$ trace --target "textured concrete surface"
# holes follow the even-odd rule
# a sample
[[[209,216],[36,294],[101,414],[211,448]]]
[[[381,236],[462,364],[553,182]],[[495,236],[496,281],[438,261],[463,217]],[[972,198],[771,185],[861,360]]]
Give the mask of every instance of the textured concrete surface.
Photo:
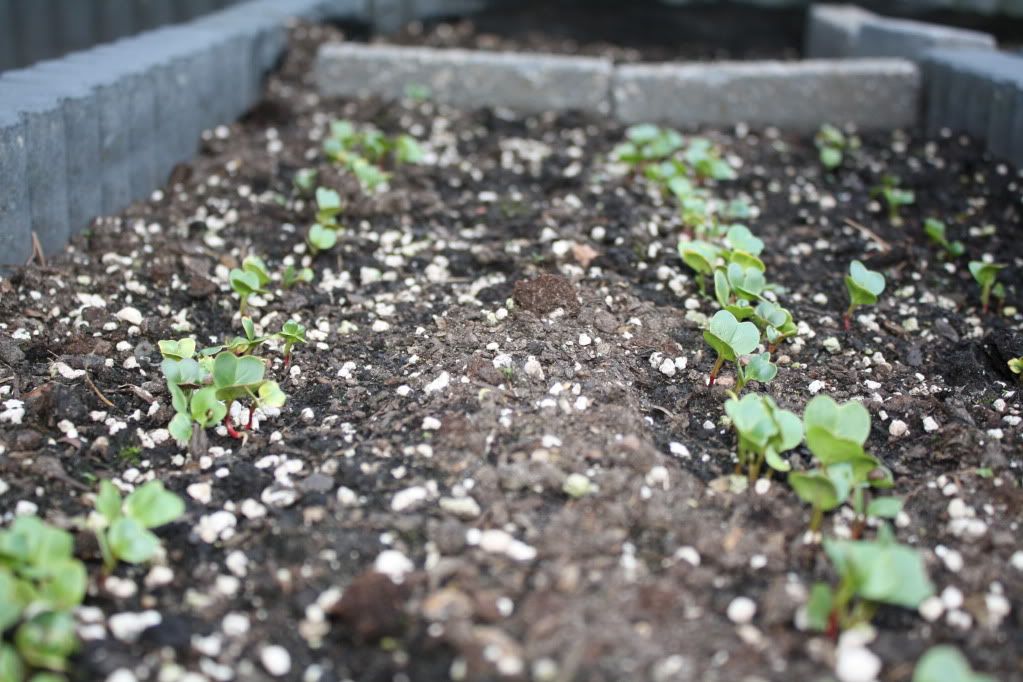
[[[402,98],[410,86],[426,87],[435,101],[463,107],[496,106],[527,112],[555,111],[572,109],[604,113],[610,110],[609,93],[613,69],[612,63],[606,59],[532,54],[493,53],[425,48],[350,44],[323,45],[316,60],[315,77],[321,93],[327,97],[373,95],[391,98]]]
[[[738,62],[707,64],[624,65],[617,68],[614,86],[614,106],[619,119],[629,123],[652,121],[690,128],[743,122],[755,125],[773,125],[800,131],[814,131],[823,123],[854,123],[865,129],[881,129],[908,126],[916,122],[921,87],[919,69],[906,60],[821,60],[800,62]]]
[[[986,33],[909,20],[874,17],[863,21],[853,50],[849,56],[858,57],[897,57],[918,60],[928,51],[935,48],[952,48],[993,49],[997,46],[994,37]]]
[[[0,257],[0,271],[4,264],[24,264],[31,254],[31,221],[30,202],[27,183],[26,160],[27,153],[24,126],[21,115],[0,101],[0,178],[4,179],[0,184]]]
[[[842,58],[851,55],[855,49],[862,24],[876,15],[855,5],[843,4],[824,4],[812,6],[808,12],[805,32],[804,51],[805,56],[812,59],[833,58]]]

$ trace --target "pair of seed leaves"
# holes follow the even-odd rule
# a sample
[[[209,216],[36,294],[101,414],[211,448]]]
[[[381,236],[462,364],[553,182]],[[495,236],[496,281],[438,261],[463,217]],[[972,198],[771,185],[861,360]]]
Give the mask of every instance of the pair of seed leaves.
[[[241,297],[243,301],[252,295],[266,292],[264,287],[271,282],[270,274],[264,262],[256,256],[248,256],[244,260],[241,268],[232,269],[229,273],[229,282],[233,290]]]
[[[863,448],[870,431],[870,414],[861,403],[853,400],[841,405],[829,396],[817,396],[807,404],[803,419],[807,445],[822,467],[806,472],[792,472],[788,478],[789,483],[801,498],[818,508],[828,511],[844,503],[855,488],[865,485],[877,488],[891,488],[893,484],[891,473],[873,456],[865,452]],[[901,510],[901,500],[894,498],[878,498],[873,500],[865,511],[868,516],[891,518]]]
[[[160,539],[149,530],[171,522],[183,515],[186,506],[180,497],[164,488],[162,482],[154,480],[140,486],[122,500],[121,494],[113,484],[105,480],[100,483],[99,493],[96,499],[96,510],[102,519],[102,524],[96,531],[108,568],[112,568],[112,559],[134,564],[142,563],[152,558],[160,544]]]
[[[337,217],[343,208],[340,196],[336,191],[320,187],[316,191],[316,198],[317,206],[316,221],[309,229],[307,237],[310,244],[315,251],[324,251],[333,247],[337,240],[337,232],[340,227],[337,221]]]
[[[0,532],[0,633],[17,625],[11,638],[13,645],[0,642],[0,680],[22,680],[25,674],[25,662],[34,667],[60,671],[65,669],[67,657],[77,648],[74,620],[70,611],[80,604],[86,591],[88,578],[84,565],[73,556],[74,541],[70,533],[47,524],[35,516],[22,516],[15,519],[8,529]]]
[[[824,539],[824,550],[841,578],[842,591],[846,593],[846,600],[853,596],[875,603],[883,603],[910,609],[914,609],[934,592],[920,553],[911,547],[897,542],[889,526],[885,524],[880,527],[876,540],[846,540]],[[827,629],[833,611],[838,605],[835,592],[825,583],[817,583],[812,587],[806,610],[810,627],[819,630]],[[951,678],[942,677],[943,682]]]
[[[850,265],[849,274],[845,277],[845,281],[852,306],[876,304],[878,298],[885,288],[885,277],[879,272],[869,270],[860,260],[854,260]]]
[[[725,409],[739,435],[741,450],[751,450],[765,456],[765,460],[772,469],[781,472],[787,472],[792,467],[787,461],[781,458],[780,454],[798,446],[803,441],[803,424],[797,415],[789,411],[780,409],[770,396],[758,394],[749,394],[740,399],[732,398],[726,402]]]

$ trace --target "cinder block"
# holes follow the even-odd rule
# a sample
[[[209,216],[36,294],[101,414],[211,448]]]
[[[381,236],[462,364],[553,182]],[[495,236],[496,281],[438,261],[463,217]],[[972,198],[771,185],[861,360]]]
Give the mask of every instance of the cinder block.
[[[31,219],[30,200],[27,179],[27,150],[24,124],[20,116],[10,107],[10,103],[0,102],[0,178],[4,178],[0,185],[0,265],[23,265],[31,255]]]
[[[910,20],[873,17],[865,19],[861,24],[855,46],[850,56],[861,57],[897,57],[918,60],[928,51],[937,48],[958,48],[995,49],[996,41],[991,34]]]
[[[609,95],[613,66],[609,60],[598,58],[482,52],[342,43],[324,45],[319,50],[315,66],[315,79],[321,95],[331,97],[374,95],[394,99],[403,98],[409,86],[426,86],[435,101],[463,107],[499,106],[529,112],[538,112],[574,109],[604,113],[609,112]]]
[[[1023,92],[1017,92],[1015,98],[1012,115],[1011,136],[1004,147],[1008,153],[1004,155],[1019,169],[1023,169]]]
[[[177,20],[173,6],[174,0],[138,0],[138,24],[142,30],[150,30],[169,25]]]
[[[0,2],[0,71],[16,68],[18,64],[18,49],[16,35],[16,28],[13,3],[8,2]]]
[[[945,127],[981,138],[986,138],[997,147],[1006,138],[1011,116],[1008,106],[1012,100],[1012,93],[1023,88],[1023,58],[1012,54],[983,49],[939,49],[927,52],[923,57],[928,90],[928,128],[932,131]]]
[[[78,74],[67,66],[63,59],[39,63],[28,69],[4,75],[4,80],[20,83],[26,86],[43,84],[57,93],[57,99],[63,113],[66,144],[67,183],[69,223],[71,234],[77,233],[89,225],[92,220],[102,213],[102,187],[96,180],[97,171],[100,166],[100,129],[98,111],[98,104],[94,90],[83,84]]]
[[[54,16],[51,23],[56,23],[60,46],[60,53],[67,53],[87,49],[101,40],[97,32],[98,16],[97,7],[93,2],[85,0],[52,0],[54,9]]]
[[[135,32],[138,25],[135,14],[137,4],[136,0],[102,0],[97,4],[99,35],[101,40],[105,42],[115,40],[122,37],[130,35]]]
[[[64,114],[53,87],[43,83],[22,84],[5,76],[0,78],[0,102],[16,103],[12,108],[20,115],[23,125],[26,155],[24,176],[28,189],[32,231],[36,232],[44,253],[50,257],[62,249],[70,234],[67,183],[67,160],[65,143]]]
[[[52,56],[57,52],[57,46],[52,25],[53,8],[49,0],[7,0],[14,6],[14,15],[17,34],[16,38],[19,49],[19,60],[22,65],[27,65]]]
[[[809,59],[840,58],[851,56],[856,46],[861,26],[867,19],[877,17],[873,13],[854,5],[838,4],[812,5],[807,14],[804,49],[804,57]]]
[[[613,91],[615,112],[626,123],[660,122],[688,128],[744,122],[753,125],[774,125],[791,130],[814,131],[823,123],[854,123],[865,129],[891,129],[916,123],[920,93],[920,74],[914,63],[903,60],[815,60],[799,62],[731,62],[700,64],[662,64],[628,65],[617,67]]]

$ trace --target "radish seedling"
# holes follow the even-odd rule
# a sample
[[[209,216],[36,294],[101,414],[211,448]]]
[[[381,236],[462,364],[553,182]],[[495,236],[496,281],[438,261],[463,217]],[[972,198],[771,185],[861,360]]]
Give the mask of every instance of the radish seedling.
[[[954,241],[950,242],[947,237],[945,223],[937,219],[929,218],[925,220],[924,226],[925,232],[930,239],[944,250],[946,256],[953,259],[962,256],[965,251],[965,247],[961,241]]]
[[[934,592],[921,556],[914,548],[897,543],[888,525],[883,525],[876,540],[858,541],[824,539],[824,550],[839,576],[839,585],[835,589],[824,583],[818,583],[813,586],[806,608],[806,616],[810,627],[836,637],[839,632],[870,621],[879,604],[887,604],[913,610]]]
[[[991,676],[974,672],[965,656],[955,647],[948,645],[938,645],[932,647],[920,658],[915,668],[911,682],[997,682],[996,678]]]
[[[1007,364],[1011,372],[1017,375],[1020,375],[1021,379],[1023,379],[1023,357],[1017,357],[1009,360]]]
[[[843,317],[844,328],[848,331],[851,325],[851,316],[857,306],[862,305],[874,305],[885,288],[885,277],[879,272],[869,270],[860,260],[855,260],[850,263],[849,274],[844,278],[850,298],[850,304]]]
[[[819,158],[823,166],[828,170],[833,170],[842,164],[846,153],[858,148],[860,144],[859,138],[853,135],[848,136],[835,126],[828,124],[823,124],[815,136],[814,141],[819,153]]]
[[[650,124],[639,124],[629,127],[626,131],[627,141],[620,144],[612,151],[612,157],[621,162],[634,166],[638,166],[645,163],[665,159],[682,147],[683,137],[676,131]]]
[[[771,360],[769,351],[758,354],[752,355],[746,363],[740,361],[736,363],[737,372],[736,389],[736,394],[740,394],[749,381],[756,381],[762,384],[770,383],[777,376],[778,368]]]
[[[174,521],[184,514],[185,506],[180,497],[164,488],[162,482],[155,480],[146,483],[137,488],[122,501],[121,494],[112,483],[103,479],[95,504],[97,513],[90,518],[90,525],[96,536],[103,559],[105,571],[109,573],[115,568],[117,561],[135,564],[145,563],[153,558],[160,546],[160,539],[150,530]]]
[[[247,312],[249,298],[253,295],[265,293],[265,291],[262,287],[259,275],[250,271],[236,268],[231,270],[229,274],[229,280],[231,287],[239,296],[239,314],[243,315]]]
[[[293,178],[293,182],[296,188],[304,195],[311,195],[314,190],[318,176],[318,170],[310,168],[304,168],[297,171]]]
[[[700,137],[695,137],[690,139],[683,153],[683,159],[696,177],[701,179],[732,180],[737,177],[735,170],[721,157],[721,150],[708,139]]]
[[[999,272],[1007,266],[993,263],[988,263],[981,261],[970,261],[968,267],[975,280],[981,286],[981,300],[983,312],[987,313],[989,309],[990,298],[993,292],[996,298],[1004,298],[1004,289],[996,281]]]
[[[317,209],[315,223],[308,229],[307,240],[313,254],[328,250],[336,244],[338,231],[343,228],[338,222],[338,217],[342,210],[342,204],[340,196],[336,191],[321,187],[316,190],[316,199]]]
[[[236,355],[247,355],[251,354],[270,338],[269,336],[257,336],[255,332],[255,325],[251,318],[246,317],[241,320],[245,336],[235,336],[225,344],[209,347],[202,349],[201,354],[208,357],[213,356],[224,350],[230,351]]]
[[[706,294],[704,278],[714,273],[716,264],[720,254],[720,250],[717,246],[704,241],[695,240],[678,242],[678,250],[683,262],[696,272],[696,280],[701,294]]]
[[[774,471],[787,472],[791,465],[780,455],[798,446],[803,440],[803,427],[799,417],[793,413],[779,408],[769,395],[749,394],[740,399],[733,397],[726,402],[725,410],[738,434],[738,463],[740,470],[745,470],[751,482],[757,479],[765,462]]]
[[[915,195],[913,191],[899,188],[899,178],[892,175],[885,175],[882,179],[881,184],[871,189],[871,196],[880,197],[884,200],[890,221],[894,224],[901,224],[900,212],[902,207],[913,204],[915,200]]]
[[[282,286],[287,290],[300,283],[308,283],[312,282],[314,275],[312,269],[305,267],[298,269],[291,265],[287,265],[281,275]]]
[[[742,356],[750,353],[756,348],[760,341],[760,333],[752,322],[739,322],[732,313],[723,310],[717,312],[710,320],[709,329],[703,333],[704,339],[717,353],[716,361],[709,375],[709,386],[714,384],[718,373],[725,361],[735,362]]]
[[[797,328],[789,311],[771,301],[763,300],[756,305],[752,320],[762,331],[769,345],[769,350],[773,351],[781,341],[797,334]]]
[[[66,531],[47,524],[35,516],[17,516],[6,530],[0,531],[0,638],[0,679],[4,682],[20,682],[28,676],[30,669],[54,672],[35,672],[31,680],[64,680],[62,676],[52,674],[66,671],[68,658],[79,647],[73,610],[81,604],[87,588],[88,578],[84,564],[73,557],[74,537]]]
[[[298,343],[304,344],[307,342],[305,336],[305,327],[293,320],[289,320],[283,324],[281,331],[277,334],[284,342],[284,363],[285,367],[290,366],[292,349]]]

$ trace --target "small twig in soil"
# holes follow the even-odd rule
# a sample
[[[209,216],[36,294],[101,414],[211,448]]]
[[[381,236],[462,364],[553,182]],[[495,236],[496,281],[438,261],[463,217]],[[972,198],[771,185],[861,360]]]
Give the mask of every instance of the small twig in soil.
[[[37,261],[42,268],[47,266],[46,258],[37,234],[34,230],[31,234],[32,242],[32,252],[26,264],[29,265],[33,263],[33,261]]]
[[[843,218],[844,222],[851,227],[861,232],[864,236],[873,241],[878,245],[883,252],[889,252],[892,248],[891,244],[880,237],[867,227],[849,218]]]
[[[658,405],[650,405],[650,410],[655,410],[661,412],[665,415],[670,419],[675,420],[675,415],[671,412],[665,408]]]
[[[83,376],[87,384],[100,400],[109,407],[116,409],[116,405],[112,402],[102,393],[91,379],[91,378],[87,371]]]

